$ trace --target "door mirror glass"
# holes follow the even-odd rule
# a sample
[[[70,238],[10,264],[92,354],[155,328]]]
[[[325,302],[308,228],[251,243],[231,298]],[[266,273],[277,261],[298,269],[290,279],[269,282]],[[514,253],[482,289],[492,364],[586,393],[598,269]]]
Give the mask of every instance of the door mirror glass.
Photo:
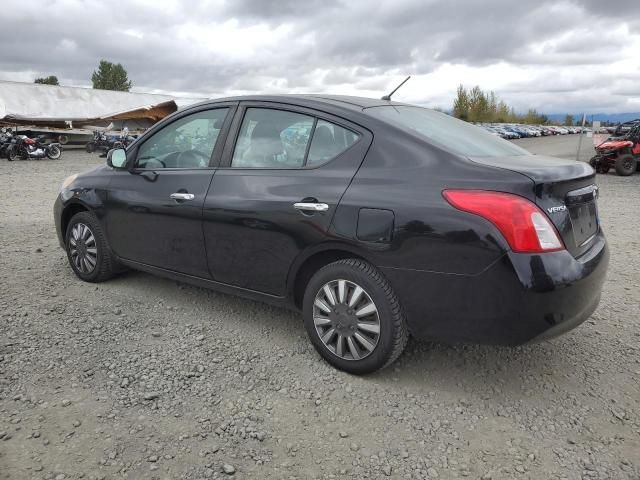
[[[126,152],[124,149],[113,149],[108,152],[107,159],[107,163],[110,167],[117,168],[125,168],[126,162],[127,161]]]

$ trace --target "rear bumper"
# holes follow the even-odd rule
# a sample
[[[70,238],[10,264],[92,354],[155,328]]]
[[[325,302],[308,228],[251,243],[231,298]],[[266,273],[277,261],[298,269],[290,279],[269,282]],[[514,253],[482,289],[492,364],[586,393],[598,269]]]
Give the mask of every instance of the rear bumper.
[[[466,342],[514,345],[551,338],[574,328],[589,318],[598,305],[609,259],[609,253],[604,236],[600,233],[593,241],[593,246],[583,255],[576,259],[567,251],[547,253],[539,255],[508,253],[480,274],[471,276],[389,268],[381,268],[397,293],[406,312],[410,330],[414,336],[450,342]]]

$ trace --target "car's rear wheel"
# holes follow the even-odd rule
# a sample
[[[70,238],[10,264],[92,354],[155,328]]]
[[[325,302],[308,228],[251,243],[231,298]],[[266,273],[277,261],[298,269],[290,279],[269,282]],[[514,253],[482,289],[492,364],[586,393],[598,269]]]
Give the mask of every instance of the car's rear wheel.
[[[78,212],[71,218],[66,231],[65,242],[68,260],[75,274],[81,279],[88,282],[103,282],[114,276],[117,266],[98,220],[91,212]]]
[[[621,176],[629,176],[633,174],[636,170],[636,161],[632,154],[626,154],[624,155],[620,155],[616,160],[615,165],[616,173]]]
[[[364,261],[357,259],[345,259],[330,264],[320,269],[311,279],[306,288],[303,303],[303,311],[305,327],[313,345],[323,358],[337,368],[355,374],[366,374],[384,367],[395,361],[405,348],[408,338],[408,331],[404,314],[398,300],[389,283],[375,267]]]

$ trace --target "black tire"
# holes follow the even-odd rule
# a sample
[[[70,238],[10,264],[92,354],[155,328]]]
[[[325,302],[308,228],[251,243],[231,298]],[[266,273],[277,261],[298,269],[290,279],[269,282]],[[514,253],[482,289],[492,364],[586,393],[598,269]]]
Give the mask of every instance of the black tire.
[[[590,159],[589,163],[592,168],[598,173],[606,174],[610,169],[608,161],[597,156],[595,156]]]
[[[7,159],[10,161],[14,161],[17,157],[17,149],[12,147],[7,150]]]
[[[56,145],[50,145],[48,148],[47,153],[47,157],[50,159],[55,160],[60,159],[62,152],[61,148]]]
[[[118,266],[105,237],[101,225],[93,213],[85,211],[75,214],[71,219],[67,227],[65,235],[65,243],[68,260],[71,267],[76,275],[82,280],[88,282],[97,283],[105,281],[113,277],[118,272]],[[91,271],[87,272],[83,271],[76,263],[73,258],[72,251],[73,247],[71,242],[72,232],[75,226],[81,224],[88,227],[95,240],[96,256],[95,266]]]
[[[388,366],[398,358],[406,346],[409,335],[405,317],[399,301],[386,278],[372,265],[365,261],[357,259],[343,259],[327,265],[316,272],[306,286],[303,303],[303,315],[305,327],[313,345],[318,352],[328,363],[341,370],[354,374],[367,374]],[[314,321],[314,304],[316,297],[327,283],[340,280],[345,280],[361,287],[375,305],[379,322],[379,332],[375,347],[361,359],[348,359],[339,356],[322,341]]]
[[[629,154],[625,154],[619,156],[616,160],[615,165],[616,173],[621,176],[629,176],[633,174],[636,170],[636,161],[633,155]]]
[[[87,153],[93,153],[95,149],[95,145],[94,142],[89,142],[85,145],[85,149]]]

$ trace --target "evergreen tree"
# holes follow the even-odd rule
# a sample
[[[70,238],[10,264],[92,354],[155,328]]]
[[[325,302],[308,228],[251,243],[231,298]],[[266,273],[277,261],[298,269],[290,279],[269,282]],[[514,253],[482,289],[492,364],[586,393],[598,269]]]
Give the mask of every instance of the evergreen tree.
[[[34,81],[35,84],[43,84],[59,86],[59,82],[57,76],[53,75],[49,75],[51,76],[36,78]]]
[[[121,64],[115,64],[105,60],[101,60],[97,70],[92,73],[92,80],[93,88],[98,89],[122,91],[128,92],[132,86],[132,82],[128,78],[127,72]]]

